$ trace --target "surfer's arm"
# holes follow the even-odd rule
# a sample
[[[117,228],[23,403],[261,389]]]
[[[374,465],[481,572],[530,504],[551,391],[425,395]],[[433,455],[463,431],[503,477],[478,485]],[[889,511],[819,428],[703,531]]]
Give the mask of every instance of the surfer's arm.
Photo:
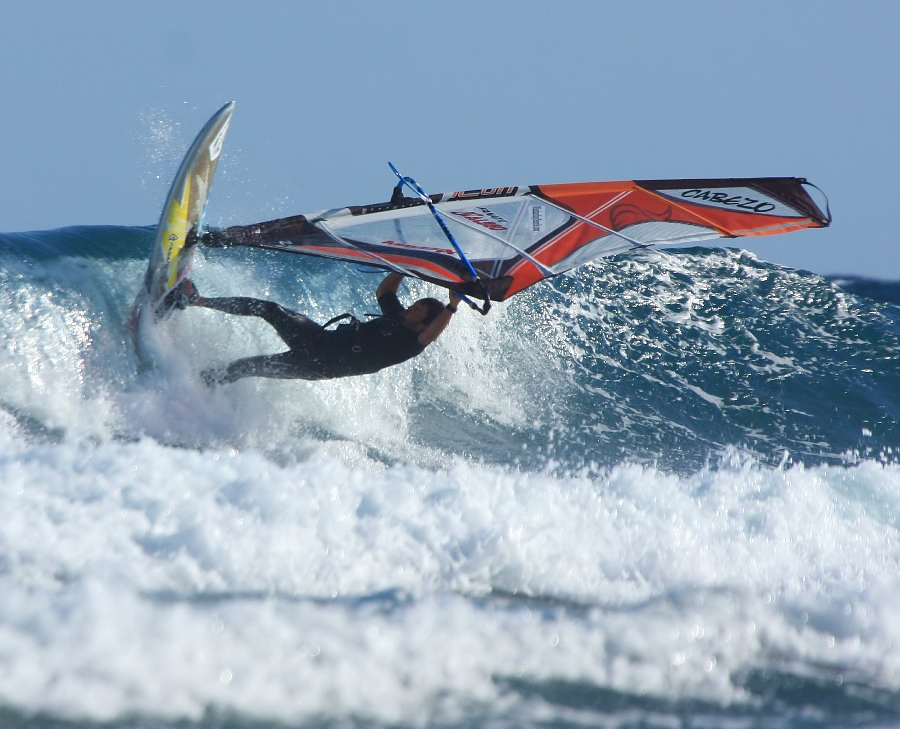
[[[376,291],[376,300],[381,298],[384,294],[392,294],[396,295],[404,276],[403,274],[396,272],[391,272],[383,279]]]
[[[419,334],[418,339],[419,344],[426,346],[432,343],[440,336],[447,327],[461,300],[460,296],[455,292],[451,291],[449,295],[449,303],[427,327]]]

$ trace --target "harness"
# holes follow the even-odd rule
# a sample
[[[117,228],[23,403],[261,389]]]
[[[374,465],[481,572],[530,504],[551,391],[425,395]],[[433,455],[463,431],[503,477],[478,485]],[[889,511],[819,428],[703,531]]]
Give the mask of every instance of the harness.
[[[352,343],[349,348],[354,355],[360,355],[364,350],[360,340],[361,335],[360,328],[363,322],[351,313],[348,312],[334,317],[330,319],[321,326],[323,332],[331,325],[346,321],[345,323],[340,323],[334,330],[335,333],[342,332],[347,332],[347,341]],[[387,316],[383,313],[379,314],[368,313],[364,314],[371,319],[377,319],[382,318],[393,321],[391,317]],[[393,326],[397,326],[396,321]]]
[[[358,354],[362,352],[362,348],[359,343],[359,326],[361,322],[351,313],[345,313],[329,319],[322,327],[323,332],[330,326],[344,320],[349,320],[345,323],[339,324],[334,331],[337,332],[343,329],[352,328],[353,332],[353,338],[354,342],[350,348],[351,352]]]
[[[342,326],[350,326],[359,325],[360,321],[351,313],[345,313],[329,319],[326,323],[322,325],[323,330],[331,325],[345,319],[351,320],[351,322]]]

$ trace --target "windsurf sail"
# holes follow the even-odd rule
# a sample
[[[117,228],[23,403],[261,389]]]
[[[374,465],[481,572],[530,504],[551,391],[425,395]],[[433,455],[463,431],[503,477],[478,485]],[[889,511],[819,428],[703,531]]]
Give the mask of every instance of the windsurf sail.
[[[247,245],[367,264],[411,275],[474,297],[501,301],[542,280],[602,257],[659,245],[678,245],[724,238],[770,235],[830,225],[831,215],[826,200],[824,212],[808,191],[812,184],[800,177],[656,180],[499,187],[432,195],[427,199],[395,197],[391,202],[349,207],[231,228],[215,233],[230,245]],[[474,281],[468,262],[478,272]]]

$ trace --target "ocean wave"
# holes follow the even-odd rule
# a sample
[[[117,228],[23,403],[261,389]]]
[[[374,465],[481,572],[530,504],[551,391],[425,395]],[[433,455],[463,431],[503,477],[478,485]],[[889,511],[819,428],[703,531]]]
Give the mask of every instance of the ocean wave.
[[[900,505],[897,307],[855,294],[816,275],[772,266],[743,251],[700,249],[604,261],[530,289],[482,317],[462,311],[438,343],[410,363],[366,377],[315,383],[250,379],[208,391],[196,374],[204,367],[282,346],[264,323],[203,310],[180,311],[155,330],[155,368],[139,372],[126,321],[144,270],[152,230],[99,228],[0,236],[0,619],[0,722],[12,727],[491,726],[647,726],[683,723],[688,716],[711,725],[887,725],[900,713],[900,623],[896,618]],[[193,275],[203,293],[269,297],[322,321],[345,310],[370,311],[377,277],[329,262],[238,249],[199,255]],[[412,280],[403,285],[408,296],[431,294],[429,286]]]
[[[742,251],[698,249],[602,262],[523,293],[483,318],[464,313],[438,344],[414,362],[370,377],[322,383],[244,381],[207,397],[201,388],[175,385],[199,369],[237,357],[282,348],[264,324],[192,309],[161,327],[160,372],[138,376],[124,321],[142,274],[142,259],[115,252],[108,257],[85,258],[63,234],[39,235],[41,255],[8,258],[0,271],[6,315],[0,319],[0,357],[6,377],[2,406],[33,432],[96,428],[98,408],[105,432],[132,437],[180,430],[162,411],[156,424],[133,414],[144,407],[177,407],[176,399],[214,403],[216,427],[190,426],[189,442],[255,442],[248,430],[281,428],[281,444],[300,431],[361,441],[391,458],[407,458],[409,442],[428,450],[532,469],[554,462],[573,472],[628,460],[686,472],[700,468],[732,446],[770,462],[836,463],[859,457],[891,460],[898,439],[900,326],[893,314],[814,275],[771,266]],[[195,279],[204,292],[269,297],[324,320],[349,308],[360,313],[371,309],[372,276],[333,263],[268,252],[212,251],[196,265]],[[101,249],[134,249],[134,236],[149,236],[147,229],[127,229],[124,237],[105,228],[97,231]],[[423,283],[411,282],[409,295],[429,292]],[[78,240],[92,240],[90,229],[79,229]]]

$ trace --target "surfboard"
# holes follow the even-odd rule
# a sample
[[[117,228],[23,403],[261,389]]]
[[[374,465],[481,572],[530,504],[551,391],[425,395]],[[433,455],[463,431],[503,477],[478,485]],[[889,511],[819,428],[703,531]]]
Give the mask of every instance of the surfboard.
[[[178,303],[176,288],[189,275],[199,231],[205,215],[210,188],[222,150],[235,102],[231,100],[213,115],[202,129],[185,155],[168,193],[154,237],[148,266],[143,282],[132,307],[129,325],[138,355],[142,358],[141,328],[154,324],[168,316]]]

